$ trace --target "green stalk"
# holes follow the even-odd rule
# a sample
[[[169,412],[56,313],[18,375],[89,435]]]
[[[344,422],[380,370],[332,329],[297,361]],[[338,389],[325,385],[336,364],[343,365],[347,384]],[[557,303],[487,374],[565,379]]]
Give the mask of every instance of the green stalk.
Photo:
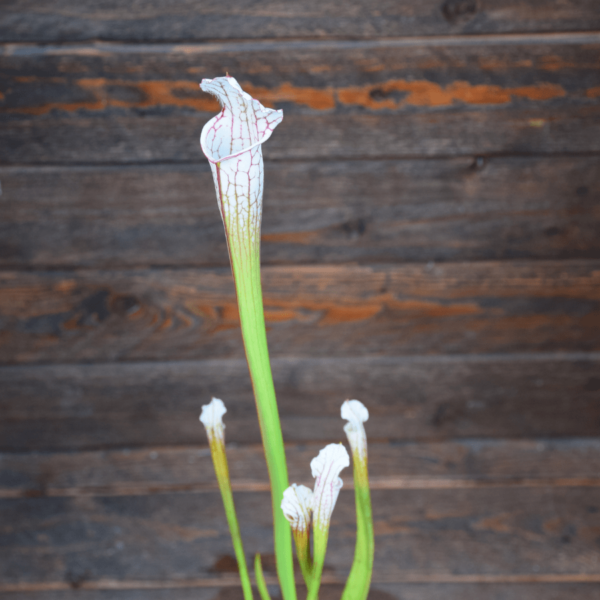
[[[255,560],[254,565],[256,582],[259,593],[261,600],[271,600],[264,577],[261,560],[260,554],[257,553],[255,556]]]
[[[305,529],[307,530],[299,531],[293,530],[294,541],[295,541],[297,557],[299,562],[304,580],[308,588],[312,579],[313,567],[310,546],[310,528]]]
[[[260,271],[260,229],[252,220],[252,216],[235,214],[230,216],[223,210],[229,251],[238,302],[243,341],[254,393],[267,465],[271,484],[276,566],[284,600],[296,600],[296,593],[293,564],[291,529],[280,508],[284,490],[289,486],[284,445],[269,358],[264,317]]]
[[[237,561],[244,596],[244,600],[253,600],[252,590],[244,551],[231,488],[228,466],[223,439],[209,434],[210,449],[214,467],[225,510],[226,516]]]
[[[327,547],[329,531],[329,524],[324,528],[317,526],[313,526],[314,542],[314,554],[313,567],[307,585],[308,589],[307,600],[317,600],[319,592]]]
[[[374,556],[374,533],[368,475],[367,456],[360,456],[358,451],[353,448],[353,471],[355,490],[355,495],[357,526],[357,532],[354,561],[342,595],[342,600],[366,600],[369,590],[372,573]]]

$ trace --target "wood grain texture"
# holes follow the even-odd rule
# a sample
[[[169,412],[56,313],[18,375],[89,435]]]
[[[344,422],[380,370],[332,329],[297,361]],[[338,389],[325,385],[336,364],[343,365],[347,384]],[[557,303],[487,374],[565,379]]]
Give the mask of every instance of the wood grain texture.
[[[76,41],[95,39],[137,41],[209,40],[222,39],[307,37],[314,38],[371,38],[378,37],[526,31],[567,31],[588,30],[600,27],[600,20],[593,0],[546,1],[530,0],[526,3],[515,0],[460,2],[453,0],[423,0],[417,3],[407,0],[372,3],[365,0],[352,0],[348,2],[305,0],[292,4],[279,1],[231,0],[212,5],[183,0],[168,2],[164,0],[144,0],[126,9],[118,2],[105,2],[101,6],[91,0],[74,3],[68,0],[54,1],[50,6],[39,0],[14,0],[5,6],[0,21],[0,41],[33,41],[37,42]]]
[[[470,584],[458,583],[442,584],[424,583],[375,583],[369,594],[369,600],[557,600],[600,600],[600,588],[596,582],[584,583],[488,583],[482,582]],[[243,600],[241,588],[232,587],[222,588],[212,588],[166,585],[161,589],[150,589],[142,587],[138,589],[107,589],[103,590],[91,589],[83,582],[81,586],[74,587],[67,585],[62,586],[60,591],[27,591],[27,600],[174,600]],[[319,596],[324,600],[339,600],[343,589],[340,585],[322,585]],[[23,592],[3,592],[4,600],[23,600],[24,596]],[[278,593],[274,588],[270,593],[274,596]]]
[[[217,44],[162,44],[0,45],[2,64],[1,82],[5,91],[0,101],[2,118],[56,115],[127,115],[214,113],[221,108],[215,98],[199,89],[199,80],[220,75],[226,70],[237,77],[244,89],[266,105],[284,109],[286,115],[390,113],[408,114],[516,107],[543,108],[598,105],[600,33],[538,36],[499,36],[440,38],[418,40],[400,39],[346,42],[281,42],[265,41]]]
[[[589,578],[598,582],[599,552],[596,533],[600,524],[600,488],[513,487],[445,490],[374,490],[372,494],[376,537],[375,582],[423,582],[432,581],[465,583],[481,581],[531,581],[548,576],[565,581]],[[0,581],[5,585],[65,582],[124,581],[203,581],[218,585],[219,577],[232,581],[230,541],[218,491],[201,493],[158,494],[150,496],[110,496],[0,500],[3,516]],[[353,495],[350,489],[341,492],[332,520],[326,572],[328,582],[342,582],[349,569],[354,549],[355,520]],[[271,554],[271,517],[263,507],[269,503],[268,492],[246,492],[235,497],[246,552]]]
[[[600,307],[600,269],[597,261],[563,261],[454,263],[418,265],[264,267],[263,272],[265,315],[272,356],[335,356],[556,351],[594,351],[599,349]],[[0,313],[2,317],[0,360],[6,363],[232,358],[243,356],[236,301],[229,269],[167,270],[52,272],[4,272],[0,274]]]
[[[506,43],[502,36],[413,44],[401,39],[376,42],[262,42],[222,45],[112,45],[64,47],[4,46],[2,81],[7,90],[0,102],[4,132],[0,161],[6,164],[172,162],[199,160],[198,133],[219,105],[199,90],[197,80],[227,72],[237,75],[246,90],[268,105],[284,109],[287,117],[265,148],[265,156],[280,159],[296,159],[489,154],[541,154],[599,152],[598,113],[600,38],[591,35],[551,36],[533,40],[523,36]]]
[[[600,106],[590,106],[558,112],[549,108],[537,109],[515,108],[510,110],[447,112],[409,116],[389,114],[372,115],[287,116],[284,124],[264,147],[265,158],[277,160],[362,159],[495,155],[543,155],[600,153]],[[13,120],[3,123],[0,163],[5,165],[26,164],[44,165],[184,162],[203,163],[205,159],[198,144],[199,133],[212,114],[191,114],[186,117],[111,117],[109,121],[98,118],[64,118]]]
[[[561,440],[518,441],[496,440],[473,440],[437,443],[369,443],[369,476],[371,489],[456,489],[482,487],[600,487],[600,440],[591,438],[576,438]],[[148,447],[137,450],[92,451],[72,453],[0,453],[0,498],[49,496],[57,497],[145,495],[181,491],[215,491],[217,487],[209,449],[205,446],[188,447]],[[269,491],[270,487],[262,445],[230,445],[227,450],[232,486],[235,492]],[[290,480],[313,487],[309,464],[324,445],[323,444],[288,445],[286,452]],[[373,427],[370,423],[366,428],[370,439]],[[346,439],[339,427],[339,440]]]
[[[345,398],[359,398],[370,408],[369,435],[371,440],[439,440],[475,437],[539,438],[596,435],[600,412],[598,400],[600,363],[598,355],[534,355],[431,357],[410,358],[274,359],[273,368],[285,439],[289,442],[337,442],[341,434],[340,405]],[[251,387],[245,360],[193,362],[7,367],[0,368],[0,414],[0,442],[4,451],[66,450],[203,444],[204,437],[197,419],[201,407],[214,395],[225,400],[227,407],[227,441],[234,443],[258,443],[260,439]]]
[[[266,147],[267,175],[263,245],[266,318],[292,481],[310,484],[309,463],[324,443],[343,440],[340,403],[357,396],[370,408],[369,437],[377,554],[372,600],[600,600],[600,402],[600,212],[600,14],[595,0],[435,0],[409,1],[225,0],[218,5],[180,0],[137,0],[126,7],[120,2],[8,0],[0,17],[0,421],[0,595],[8,600],[241,600],[230,540],[198,413],[213,394],[225,399],[229,459],[246,552],[262,551],[269,584],[275,584],[267,479],[213,184],[198,144],[199,131],[219,106],[197,88],[199,79],[230,73],[266,105],[283,109],[286,118]],[[349,470],[334,519],[321,600],[338,599],[352,559],[356,529]]]
[[[477,260],[527,258],[600,258],[600,211],[597,199],[600,195],[600,157],[586,157],[517,157],[321,162],[267,162],[264,170],[267,184],[264,202],[262,254],[263,264]],[[102,267],[159,265],[202,266],[228,265],[225,240],[208,164],[106,167],[1,167],[2,197],[0,212],[0,264],[6,268],[41,267]]]

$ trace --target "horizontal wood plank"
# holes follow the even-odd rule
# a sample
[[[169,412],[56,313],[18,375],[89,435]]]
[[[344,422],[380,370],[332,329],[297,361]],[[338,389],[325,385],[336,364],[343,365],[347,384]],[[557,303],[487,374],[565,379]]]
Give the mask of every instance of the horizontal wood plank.
[[[600,486],[600,440],[591,438],[528,441],[484,440],[437,443],[369,443],[369,476],[371,489],[456,489],[476,487],[571,487]],[[217,488],[209,449],[205,446],[179,448],[151,447],[143,449],[68,453],[0,453],[0,498],[43,496],[62,497],[125,495],[142,495],[180,491],[213,491]],[[269,491],[270,487],[262,446],[234,445],[227,450],[232,486],[235,492]],[[289,445],[286,452],[290,481],[312,486],[309,464],[322,448],[322,444]],[[370,438],[372,426],[368,423],[367,430]],[[345,437],[338,427],[339,440]]]
[[[385,1],[373,4],[364,0],[352,0],[348,2],[305,0],[292,4],[277,1],[231,0],[212,5],[183,0],[176,2],[149,0],[137,3],[134,13],[115,2],[99,5],[91,0],[82,0],[75,5],[68,0],[55,1],[49,6],[41,0],[17,0],[5,7],[0,22],[0,41],[32,41],[47,42],[88,40],[92,39],[137,41],[210,40],[272,37],[337,38],[344,37],[361,38],[466,33],[564,31],[588,30],[600,27],[600,20],[593,0],[572,0],[568,2],[557,0],[529,0],[525,3],[514,0],[497,0],[493,2],[459,2],[455,0]]]
[[[263,272],[265,315],[273,356],[351,356],[386,355],[556,351],[597,351],[600,347],[600,271],[598,261],[563,261],[454,263],[418,265],[264,267]],[[243,357],[237,306],[229,269],[169,270],[46,272],[4,272],[0,274],[0,361],[11,363],[230,358]]]
[[[525,584],[520,583],[506,584],[493,584],[482,582],[471,584],[436,584],[424,582],[420,584],[385,584],[375,583],[369,595],[369,600],[483,600],[563,600],[567,598],[574,600],[600,600],[600,590],[596,583],[580,584],[573,583],[569,584],[557,582],[551,584],[542,582]],[[332,589],[331,594],[337,593],[339,598],[340,587],[336,590]]]
[[[45,45],[0,45],[2,68],[0,79],[6,91],[0,99],[0,113],[4,120],[55,115],[165,115],[218,112],[220,107],[215,98],[199,89],[200,79],[220,76],[226,70],[237,77],[244,88],[266,105],[284,109],[287,115],[343,115],[392,112],[409,115],[476,109],[493,109],[524,106],[532,108],[598,105],[600,33],[538,36],[494,36],[412,40],[400,39],[346,42],[259,42],[219,44],[129,44]]]
[[[600,600],[600,588],[596,582],[582,583],[549,582],[526,583],[499,583],[477,582],[471,584],[457,583],[433,583],[425,581],[420,583],[374,583],[369,594],[369,600],[482,600],[552,600]],[[93,589],[97,587],[84,582],[79,586],[62,585],[60,591],[27,591],[27,600],[171,600],[175,597],[179,600],[244,600],[241,588],[237,587],[217,588],[165,585],[157,589],[146,588],[140,583],[139,588],[117,589],[113,586],[108,589]],[[320,590],[321,600],[339,600],[344,587],[338,585],[323,585]],[[23,600],[23,592],[3,592],[4,600]],[[277,588],[273,586],[272,596],[277,596]],[[301,598],[304,590],[300,587],[298,594]]]
[[[198,80],[228,72],[238,76],[245,89],[267,105],[283,108],[287,117],[264,149],[267,158],[296,159],[489,154],[542,154],[600,152],[598,91],[600,87],[600,40],[599,36],[523,38],[506,43],[501,36],[484,39],[461,38],[448,42],[413,44],[399,39],[376,42],[339,42],[255,43],[222,45],[149,46],[112,45],[69,47],[4,47],[2,82],[7,91],[0,100],[4,142],[0,150],[0,162],[7,164],[173,162],[201,160],[197,137],[203,125],[218,109],[216,101],[198,89]]]
[[[372,492],[376,538],[374,582],[451,581],[467,583],[480,577],[493,582],[528,580],[544,577],[598,580],[599,549],[596,541],[600,518],[600,488],[510,488],[502,489],[402,490],[376,490]],[[218,491],[199,494],[187,493],[140,496],[10,499],[0,500],[3,516],[0,580],[4,585],[107,581],[190,581],[217,584],[220,576],[229,581],[234,577],[230,539]],[[354,548],[355,520],[353,494],[348,488],[341,493],[333,517],[325,572],[328,582],[343,581],[351,565]],[[271,519],[268,492],[249,492],[235,496],[246,552],[271,554]],[[273,575],[271,564],[266,564],[269,575]]]
[[[600,258],[600,209],[596,198],[600,196],[600,156],[585,157],[516,157],[325,162],[267,162],[262,245],[263,263],[362,262],[480,260],[515,258]],[[0,206],[0,264],[6,268],[38,267],[102,267],[160,265],[195,266],[228,265],[225,239],[208,164],[114,167],[1,167],[2,195]]]
[[[285,440],[289,442],[337,442],[342,434],[339,410],[344,398],[360,398],[370,409],[368,428],[370,440],[441,440],[454,438],[595,436],[600,418],[600,405],[597,400],[600,387],[600,356],[596,355],[556,355],[460,356],[455,357],[308,359],[275,359],[272,363]],[[0,444],[3,451],[66,450],[203,444],[204,436],[197,419],[201,407],[214,395],[223,399],[227,406],[227,440],[233,443],[258,443],[260,439],[251,386],[244,359],[196,362],[0,367]]]
[[[490,111],[441,112],[429,115],[419,114],[413,116],[395,115],[307,116],[293,115],[286,118],[285,124],[263,148],[266,159],[282,160],[410,158],[415,157],[498,155],[542,155],[600,153],[600,105],[561,111],[546,108],[534,109],[518,108]],[[212,115],[191,114],[186,117],[113,117],[109,120],[90,118],[59,118],[32,120],[11,120],[3,124],[0,164],[118,164],[172,162],[205,163],[198,141],[201,129]]]

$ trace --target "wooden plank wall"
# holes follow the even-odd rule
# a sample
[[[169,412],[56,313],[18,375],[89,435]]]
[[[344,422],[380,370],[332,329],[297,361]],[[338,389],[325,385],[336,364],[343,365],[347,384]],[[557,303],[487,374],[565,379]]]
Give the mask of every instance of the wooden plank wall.
[[[199,79],[231,73],[264,104],[283,109],[286,117],[264,149],[266,164],[263,252],[266,317],[292,480],[309,484],[309,461],[324,443],[342,439],[339,405],[348,397],[361,398],[372,412],[368,425],[377,547],[372,600],[599,600],[600,584],[600,14],[596,0],[304,0],[290,4],[274,0],[172,1],[14,0],[0,7],[0,387],[0,594],[8,600],[232,600],[240,597],[228,534],[198,414],[213,393],[226,401],[232,477],[247,551],[264,553],[269,582],[274,582],[267,483],[221,224],[208,167],[198,147],[199,132],[218,106],[198,89]],[[334,516],[323,598],[337,598],[352,560],[354,507],[348,475]]]

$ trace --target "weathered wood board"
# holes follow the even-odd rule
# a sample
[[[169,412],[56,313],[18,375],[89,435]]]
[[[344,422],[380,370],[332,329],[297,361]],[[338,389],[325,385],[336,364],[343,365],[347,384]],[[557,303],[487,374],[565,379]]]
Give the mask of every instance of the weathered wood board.
[[[563,261],[454,263],[417,265],[265,267],[263,271],[265,314],[273,356],[334,356],[473,353],[596,350],[600,349],[600,272],[597,261]],[[4,272],[0,274],[0,314],[2,318],[0,360],[5,363],[234,358],[243,356],[237,308],[231,275],[228,269],[47,272]]]
[[[293,442],[337,442],[341,434],[340,405],[346,398],[359,398],[370,408],[369,434],[372,439],[415,440],[470,438],[595,436],[600,418],[600,356],[579,353],[572,355],[534,355],[431,357],[411,358],[275,359],[272,364],[286,441]],[[204,440],[197,418],[201,405],[207,403],[213,395],[223,399],[227,406],[227,440],[238,443],[258,443],[260,439],[251,387],[245,360],[87,365],[20,366],[0,368],[0,442],[2,450],[9,451],[143,447],[150,446],[196,445]]]
[[[76,3],[68,0],[53,1],[51,5],[39,0],[14,0],[4,7],[0,22],[0,41],[22,41],[44,42],[88,40],[92,39],[133,41],[218,40],[253,38],[370,38],[396,36],[438,35],[464,33],[570,31],[599,29],[600,21],[595,0],[527,0],[464,1],[452,0],[387,0],[374,3],[364,0],[328,1],[304,0],[292,4],[279,1],[231,0],[212,5],[185,0],[174,3],[164,0],[148,0],[126,7],[117,2],[99,4],[91,0],[82,0]]]
[[[263,151],[266,159],[287,160],[366,159],[452,156],[468,156],[475,160],[478,155],[530,155],[583,154],[600,152],[600,106],[591,105],[567,110],[544,108],[522,108],[453,112],[447,111],[406,116],[399,114],[382,114],[314,116],[290,115]],[[92,117],[9,120],[2,123],[2,144],[0,148],[0,164],[76,165],[181,162],[203,163],[205,159],[201,152],[198,141],[202,127],[214,114],[210,113],[192,113],[186,116],[113,117],[108,120]]]
[[[500,487],[600,487],[600,440],[592,438],[569,438],[561,440],[473,440],[430,443],[369,443],[369,476],[371,489],[418,489],[422,490]],[[187,491],[213,491],[217,489],[209,448],[197,445],[193,447],[165,447],[149,446],[136,450],[88,451],[73,453],[0,453],[0,498],[37,497],[125,496]],[[232,486],[235,492],[266,491],[270,489],[262,445],[229,445],[227,451]],[[312,486],[309,463],[319,452],[323,444],[308,443],[300,445],[288,445],[286,451],[290,481]],[[371,435],[376,425],[369,422],[367,428],[369,440],[378,435]],[[203,430],[198,437],[204,438]]]
[[[405,38],[367,41],[268,41],[213,44],[156,44],[0,45],[0,55],[3,68],[0,81],[7,86],[0,103],[3,118],[84,113],[89,115],[134,114],[212,113],[219,110],[217,99],[199,90],[200,79],[220,76],[226,68],[249,93],[268,105],[283,109],[290,115],[389,113],[415,114],[475,108],[488,109],[525,106],[533,108],[598,105],[600,33],[532,36],[488,36],[424,39],[417,42]]]
[[[375,583],[370,591],[369,600],[510,600],[527,598],[531,600],[600,600],[600,587],[596,582],[580,583],[566,583],[558,582],[548,583],[534,582],[524,583],[520,580],[516,583],[494,583],[478,582],[470,584],[458,583]],[[84,582],[79,586],[61,586],[61,591],[27,591],[27,600],[236,600],[243,600],[242,590],[238,587],[217,588],[213,587],[192,587],[183,585],[167,584],[161,589],[152,589],[139,584],[138,589],[117,589],[109,585],[106,589],[98,589]],[[322,585],[319,596],[324,600],[339,600],[344,587],[338,585]],[[7,592],[2,594],[5,600],[23,600],[25,594],[21,592]],[[300,587],[298,592],[300,599],[305,589]],[[270,593],[276,597],[277,591],[275,587]]]
[[[600,258],[600,157],[517,157],[434,159],[419,160],[267,162],[262,245],[263,264],[478,260],[526,258]],[[2,195],[0,206],[0,265],[12,268],[24,267],[191,266],[228,266],[225,238],[208,165],[200,161],[197,165],[86,167],[1,167]]]
[[[524,35],[508,44],[497,38],[434,39],[417,45],[400,39],[377,42],[269,42],[221,45],[150,45],[133,49],[130,45],[63,47],[4,47],[2,81],[7,90],[1,101],[4,143],[0,149],[0,162],[7,164],[117,163],[200,161],[198,135],[204,123],[219,109],[216,102],[197,88],[199,79],[228,71],[238,75],[246,90],[267,104],[285,109],[286,118],[264,150],[267,158],[288,159],[437,156],[484,154],[542,154],[599,152],[600,39],[596,33],[531,39]]]
[[[573,575],[597,581],[600,552],[596,541],[600,518],[600,488],[596,486],[556,487],[536,487],[412,490],[376,490],[372,491],[376,537],[375,582],[426,582],[429,577],[458,582],[476,576],[533,578],[550,574],[567,582]],[[0,569],[2,585],[113,580],[125,582],[183,580],[218,582],[220,573],[231,579],[231,544],[218,491],[210,492],[121,496],[67,497],[0,500],[4,517]],[[353,559],[355,524],[353,493],[342,490],[333,517],[325,571],[329,582],[343,581]],[[236,495],[236,505],[247,552],[271,554],[269,492],[244,492]]]

